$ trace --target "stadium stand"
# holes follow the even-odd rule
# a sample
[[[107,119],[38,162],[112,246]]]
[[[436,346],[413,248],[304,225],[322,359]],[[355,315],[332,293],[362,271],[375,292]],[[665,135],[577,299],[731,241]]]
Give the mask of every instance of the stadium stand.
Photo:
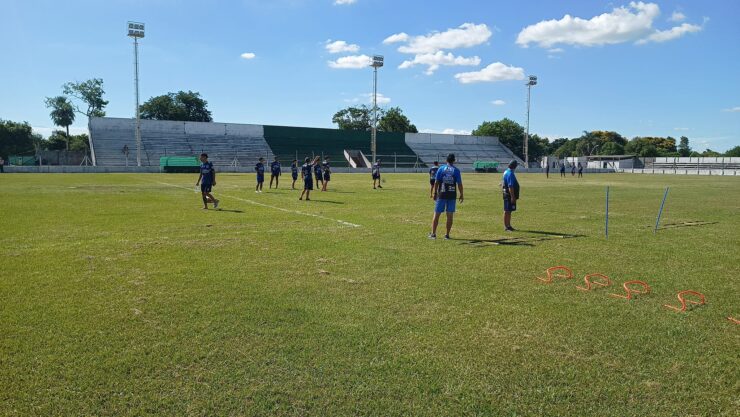
[[[272,158],[272,153],[264,137],[262,126],[256,125],[213,123],[141,120],[142,153],[142,166],[159,166],[161,156],[196,156],[203,152],[208,153],[211,161],[217,166],[229,166],[235,164],[249,166],[259,157]],[[135,120],[114,118],[92,118],[90,128],[94,144],[96,165],[101,166],[123,166],[136,165]],[[128,158],[123,149],[128,148]]]
[[[495,162],[506,164],[513,159],[523,163],[521,159],[517,157],[495,137],[484,137],[460,135],[451,135],[420,133],[407,133],[404,138],[408,146],[419,156],[422,161],[428,165],[436,160],[442,163],[448,153],[456,153],[456,165],[464,169],[471,169],[476,161]]]
[[[644,165],[645,169],[663,169],[667,170],[674,169],[697,170],[736,170],[740,169],[740,158],[736,157],[657,157],[653,158],[644,158]]]

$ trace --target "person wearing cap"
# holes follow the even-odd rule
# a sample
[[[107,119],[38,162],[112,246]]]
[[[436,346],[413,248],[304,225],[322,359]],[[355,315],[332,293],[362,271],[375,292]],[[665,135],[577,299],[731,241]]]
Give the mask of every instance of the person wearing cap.
[[[515,160],[512,160],[509,164],[507,169],[503,175],[502,187],[504,207],[504,223],[506,231],[513,231],[515,230],[511,225],[511,216],[513,211],[516,211],[516,203],[519,197],[519,185],[514,172],[519,163]]]
[[[383,188],[381,185],[380,170],[380,166],[381,160],[377,159],[376,163],[372,165],[371,173],[373,181],[373,189],[379,188]],[[376,185],[376,181],[377,183],[377,188]]]
[[[436,173],[438,172],[439,168],[439,163],[438,161],[434,161],[433,165],[430,169],[429,171],[430,181],[430,198],[433,198],[433,195],[436,178]]]
[[[264,165],[264,158],[260,157],[257,164],[256,164],[254,169],[256,173],[257,179],[257,183],[255,191],[257,193],[262,193],[262,188],[264,181],[265,166]]]
[[[445,240],[449,240],[456,206],[457,192],[459,188],[459,201],[463,203],[463,188],[460,170],[454,166],[455,158],[455,154],[449,154],[446,159],[447,164],[440,167],[437,172],[435,178],[435,185],[432,198],[435,200],[435,207],[432,225],[432,232],[428,235],[429,239],[436,239],[436,231],[438,226],[439,218],[442,212],[446,212],[446,231]]]

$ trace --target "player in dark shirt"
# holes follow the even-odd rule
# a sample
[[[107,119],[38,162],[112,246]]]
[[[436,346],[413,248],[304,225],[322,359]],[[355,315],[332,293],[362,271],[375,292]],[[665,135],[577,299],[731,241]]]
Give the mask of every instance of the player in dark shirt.
[[[438,172],[439,168],[439,163],[438,161],[434,161],[434,165],[430,168],[429,172],[430,190],[430,198],[433,198],[434,188],[435,188],[436,174]]]
[[[254,169],[256,173],[257,177],[257,183],[255,192],[260,193],[262,192],[262,189],[264,181],[264,175],[265,169],[264,162],[264,158],[259,158],[258,163],[256,164]]]
[[[578,177],[583,177],[583,166],[579,161],[578,166]]]
[[[377,184],[377,188],[383,188],[381,185],[380,169],[381,161],[379,158],[373,166],[372,165],[371,173],[373,181],[373,189],[376,189],[376,182]]]
[[[200,155],[201,166],[200,164],[200,174],[197,182],[196,183],[196,187],[200,185],[202,197],[204,205],[203,209],[208,210],[208,202],[212,202],[215,210],[219,205],[219,200],[214,198],[211,193],[212,187],[216,185],[216,180],[215,171],[212,163],[208,161],[208,156],[205,152]]]
[[[295,184],[297,180],[298,176],[298,168],[297,161],[295,158],[292,162],[291,166],[292,184],[292,189],[295,189]]]
[[[313,180],[312,176],[314,171],[314,167],[318,162],[320,158],[318,156],[312,161],[309,156],[305,158],[305,162],[301,168],[301,177],[304,182],[304,188],[299,199],[299,200],[303,200],[304,194],[308,202],[310,199],[310,191],[313,190]]]
[[[271,164],[271,174],[270,189],[272,188],[273,180],[275,180],[275,188],[277,189],[279,185],[279,178],[281,174],[281,165],[279,161],[277,155],[276,157],[275,155],[274,160]]]
[[[315,176],[316,184],[316,188],[319,189],[323,188],[323,174],[321,165],[318,161],[320,160],[320,157],[317,157],[317,163],[313,164],[313,168]]]
[[[329,157],[327,157],[322,165],[323,177],[323,186],[321,190],[323,191],[327,191],[327,188],[329,181],[330,183],[331,175],[330,161]]]

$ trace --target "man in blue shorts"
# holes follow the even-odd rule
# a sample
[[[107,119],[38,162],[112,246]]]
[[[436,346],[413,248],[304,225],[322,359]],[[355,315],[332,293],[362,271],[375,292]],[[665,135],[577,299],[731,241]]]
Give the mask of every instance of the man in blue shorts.
[[[270,189],[272,188],[273,180],[275,180],[275,188],[277,189],[279,185],[279,178],[281,174],[281,165],[279,161],[277,155],[276,157],[275,155],[274,160],[271,164],[271,174]]]
[[[306,198],[306,202],[310,200],[310,191],[313,190],[313,178],[312,178],[314,167],[318,162],[320,157],[317,156],[313,161],[308,157],[305,158],[305,162],[301,168],[301,176],[304,183],[304,188],[299,199],[299,200],[303,200],[304,194]]]
[[[264,181],[264,175],[265,169],[264,162],[264,158],[260,157],[257,164],[256,164],[254,169],[256,173],[257,177],[257,183],[255,192],[261,193]]]
[[[323,186],[321,190],[323,191],[327,191],[327,187],[329,182],[330,182],[331,177],[330,158],[327,156],[322,166],[323,174]]]
[[[316,182],[316,188],[319,189],[323,188],[323,176],[321,164],[319,163],[320,157],[317,157],[315,162],[318,162],[313,164],[313,168],[315,176]]]
[[[200,185],[202,197],[204,205],[203,209],[208,210],[208,202],[213,203],[214,209],[217,209],[220,201],[214,198],[211,193],[212,187],[216,185],[216,180],[215,171],[212,163],[208,161],[208,156],[205,152],[200,155],[201,166],[200,164],[200,174],[196,186]]]
[[[433,195],[436,178],[436,174],[439,169],[439,162],[434,160],[433,167],[431,167],[429,171],[430,191],[430,198],[433,198]]]
[[[511,216],[513,211],[516,211],[516,204],[519,197],[519,185],[514,172],[519,163],[515,160],[512,160],[509,164],[507,169],[503,175],[502,185],[504,209],[504,220],[505,230],[510,232],[515,230],[511,225]]]
[[[291,164],[292,185],[292,189],[295,189],[295,182],[297,181],[298,175],[298,168],[297,161],[298,160],[294,159]]]
[[[459,201],[463,203],[463,188],[460,170],[454,166],[455,158],[455,154],[449,154],[446,159],[447,164],[440,167],[437,172],[435,178],[435,186],[433,194],[433,198],[435,201],[435,207],[432,225],[432,232],[428,237],[431,239],[436,239],[436,231],[441,213],[446,211],[447,218],[445,239],[449,241],[456,206],[457,192],[459,188]]]
[[[377,188],[384,188],[381,186],[380,169],[381,160],[377,159],[376,163],[372,166],[371,172],[373,181],[373,189],[376,189],[376,181],[377,183]]]

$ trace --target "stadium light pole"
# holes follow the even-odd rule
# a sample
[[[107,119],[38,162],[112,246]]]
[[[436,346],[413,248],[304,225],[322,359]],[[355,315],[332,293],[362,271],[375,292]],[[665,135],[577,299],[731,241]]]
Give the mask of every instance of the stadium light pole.
[[[376,163],[377,135],[377,69],[383,67],[384,63],[384,57],[380,55],[375,55],[371,66],[374,68],[373,112],[373,125],[371,131],[371,142],[372,164]]]
[[[530,114],[531,92],[531,87],[537,85],[537,77],[532,75],[528,76],[528,83],[524,85],[526,85],[528,90],[527,93],[527,110],[526,129],[524,143],[525,169],[529,169],[528,152],[529,126],[530,124]]]
[[[141,144],[140,121],[139,94],[139,75],[138,52],[138,38],[144,38],[144,23],[128,21],[127,25],[128,31],[128,36],[134,38],[134,73],[135,95],[135,108],[136,122],[135,131],[137,166],[141,167]]]

